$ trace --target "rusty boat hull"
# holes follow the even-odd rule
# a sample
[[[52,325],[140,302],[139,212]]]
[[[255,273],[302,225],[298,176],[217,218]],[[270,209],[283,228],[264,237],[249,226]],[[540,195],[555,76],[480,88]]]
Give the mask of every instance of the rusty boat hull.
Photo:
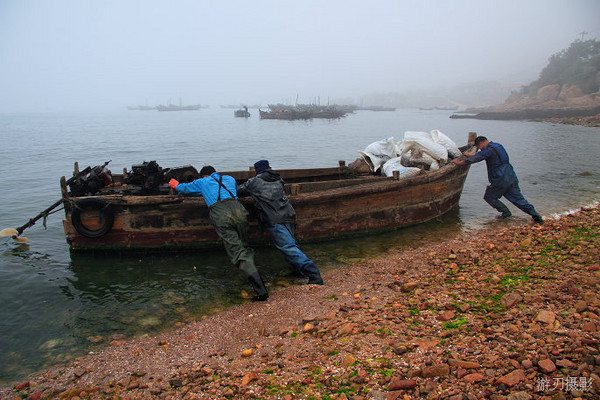
[[[339,167],[330,168],[278,170],[286,183],[286,192],[297,213],[297,239],[302,242],[312,242],[392,230],[421,223],[439,217],[458,205],[469,167],[450,163],[435,171],[425,171],[412,178],[401,180],[391,177],[354,174],[341,162]],[[91,196],[71,197],[65,184],[65,177],[61,178],[61,186],[65,207],[64,230],[71,252],[106,251],[135,251],[154,252],[196,250],[222,246],[209,218],[208,209],[202,197],[169,193],[168,187],[163,184],[165,194],[147,195],[131,195],[119,185],[120,175],[113,175],[114,181],[112,190]],[[252,197],[239,199],[250,212],[249,238],[253,243],[269,242],[259,234],[258,223]],[[112,222],[108,231],[99,235],[82,235],[74,225],[74,218],[91,232],[99,232],[109,211]],[[231,175],[240,183],[255,175],[251,171],[221,172]],[[102,206],[84,210],[79,207],[86,198]]]

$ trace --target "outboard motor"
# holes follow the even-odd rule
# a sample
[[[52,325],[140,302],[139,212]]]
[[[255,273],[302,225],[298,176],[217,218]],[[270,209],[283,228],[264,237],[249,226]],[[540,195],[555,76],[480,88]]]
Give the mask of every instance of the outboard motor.
[[[112,173],[106,167],[110,161],[101,166],[96,166],[87,173],[82,174],[81,176],[69,184],[70,193],[69,194],[74,197],[80,197],[89,194],[96,194],[103,188],[112,184]]]
[[[156,161],[147,162],[145,161],[141,164],[133,165],[131,171],[127,173],[127,178],[124,180],[126,184],[140,186],[143,192],[151,192],[158,191],[159,186],[164,182],[164,175],[162,167],[159,166]]]

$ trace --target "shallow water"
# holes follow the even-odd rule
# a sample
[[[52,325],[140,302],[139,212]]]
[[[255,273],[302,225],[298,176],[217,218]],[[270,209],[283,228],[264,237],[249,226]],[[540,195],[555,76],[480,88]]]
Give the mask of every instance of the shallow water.
[[[71,175],[74,161],[79,161],[81,167],[98,165],[112,159],[109,168],[116,172],[142,162],[156,160],[163,168],[191,164],[198,168],[210,164],[221,170],[246,169],[258,159],[268,158],[274,168],[334,167],[339,160],[354,161],[362,149],[372,142],[392,136],[399,142],[406,130],[440,130],[462,146],[469,131],[475,131],[505,145],[519,177],[524,194],[545,217],[562,213],[600,200],[600,129],[532,122],[480,121],[448,118],[450,113],[438,111],[400,110],[394,112],[360,111],[338,120],[289,121],[259,120],[257,110],[250,110],[252,118],[233,118],[233,110],[213,108],[191,112],[121,111],[91,114],[0,114],[0,177],[4,185],[0,207],[0,228],[18,227],[60,198],[59,177]],[[45,229],[42,220],[24,233],[31,243],[17,246],[10,240],[2,240],[0,255],[0,382],[14,381],[46,366],[82,354],[96,346],[108,343],[114,335],[151,334],[186,319],[195,318],[244,301],[240,290],[250,290],[222,251],[161,256],[98,257],[70,254],[62,231],[62,216],[60,212],[49,217]],[[435,221],[395,232],[355,239],[305,245],[304,250],[325,271],[373,256],[391,248],[401,248],[434,241],[458,232],[496,224],[495,213],[482,199],[486,183],[485,164],[471,166],[459,207]],[[289,281],[292,276],[281,255],[271,248],[259,248],[256,257],[260,270],[270,284]],[[527,217],[511,206],[516,220],[528,221]]]

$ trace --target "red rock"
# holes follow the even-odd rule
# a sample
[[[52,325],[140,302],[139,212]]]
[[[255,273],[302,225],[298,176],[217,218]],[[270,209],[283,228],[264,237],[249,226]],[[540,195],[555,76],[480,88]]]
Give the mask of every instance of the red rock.
[[[351,323],[347,323],[349,324],[346,324],[341,327],[340,326],[339,333],[341,335],[350,335],[353,331],[355,327],[355,325]]]
[[[499,379],[498,383],[506,384],[504,385],[511,387],[526,379],[525,371],[521,369],[517,369]]]
[[[583,323],[582,329],[587,332],[593,332],[597,331],[597,327],[595,323],[593,322],[589,322],[584,324]]]
[[[27,381],[19,384],[15,385],[15,390],[21,390],[30,386],[30,382],[28,381]]]
[[[553,312],[545,310],[543,310],[538,313],[536,320],[537,321],[543,322],[547,324],[551,324],[554,323],[556,316]]]
[[[241,386],[243,387],[247,385],[252,381],[258,379],[258,375],[254,372],[248,372],[243,378],[241,382]]]
[[[532,368],[533,366],[533,362],[531,360],[527,359],[521,362],[522,367],[526,369]]]
[[[388,388],[389,391],[404,390],[412,389],[417,386],[417,382],[414,380],[395,378],[391,381],[391,382]]]
[[[443,321],[448,321],[455,317],[455,313],[452,311],[445,311],[438,315],[438,320]]]
[[[424,367],[421,372],[421,376],[425,378],[432,377],[448,376],[449,374],[449,365],[445,364],[440,364],[431,366],[427,367]]]
[[[555,364],[549,359],[545,359],[538,362],[538,366],[541,372],[548,374],[553,372],[557,369],[556,368]]]
[[[28,400],[39,400],[41,397],[43,393],[42,391],[38,391],[29,395]]]
[[[485,376],[479,373],[474,373],[472,374],[471,374],[464,376],[463,380],[473,384],[473,383],[478,382],[484,379],[485,377]]]
[[[458,360],[456,359],[450,359],[448,362],[449,365],[454,366],[461,368],[468,369],[476,369],[481,367],[479,363],[475,362]]]
[[[402,394],[402,392],[400,391],[391,391],[386,393],[385,394],[385,400],[397,400]]]
[[[416,288],[418,286],[418,282],[410,282],[403,284],[401,287],[401,291],[404,292],[409,292]]]
[[[503,305],[506,309],[510,309],[511,308],[516,304],[522,301],[523,299],[519,294],[515,293],[508,293],[502,297],[501,301]]]
[[[566,359],[556,360],[556,365],[563,368],[574,368],[575,366],[575,364],[569,360]]]

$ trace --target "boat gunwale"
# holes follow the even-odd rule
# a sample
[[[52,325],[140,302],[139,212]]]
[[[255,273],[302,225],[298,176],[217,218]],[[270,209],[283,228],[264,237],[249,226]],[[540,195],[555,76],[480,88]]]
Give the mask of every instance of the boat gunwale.
[[[451,162],[434,171],[423,171],[414,177],[403,179],[398,179],[391,177],[372,175],[357,176],[356,178],[344,178],[336,180],[296,182],[285,184],[286,194],[292,202],[302,199],[310,200],[319,198],[324,199],[339,197],[345,195],[352,194],[361,195],[359,194],[378,193],[392,190],[396,190],[409,186],[414,186],[429,183],[440,179],[458,169],[469,169],[469,166],[457,166]],[[202,196],[190,194],[151,194],[145,195],[122,193],[105,193],[88,196],[79,196],[75,197],[67,195],[65,199],[72,202],[91,197],[102,199],[113,204],[146,205],[176,203],[191,199],[200,203],[205,203]],[[327,187],[336,181],[347,181],[348,185],[343,185],[339,187]],[[286,172],[293,171],[309,171],[313,169],[299,169],[295,170],[285,170]],[[243,202],[247,199],[251,199],[250,195],[238,198]],[[225,176],[235,172],[247,172],[245,171],[221,172]],[[304,186],[311,186],[312,190],[302,190]],[[248,172],[254,176],[252,170]],[[308,174],[309,178],[314,176]],[[325,186],[319,189],[318,186]]]

